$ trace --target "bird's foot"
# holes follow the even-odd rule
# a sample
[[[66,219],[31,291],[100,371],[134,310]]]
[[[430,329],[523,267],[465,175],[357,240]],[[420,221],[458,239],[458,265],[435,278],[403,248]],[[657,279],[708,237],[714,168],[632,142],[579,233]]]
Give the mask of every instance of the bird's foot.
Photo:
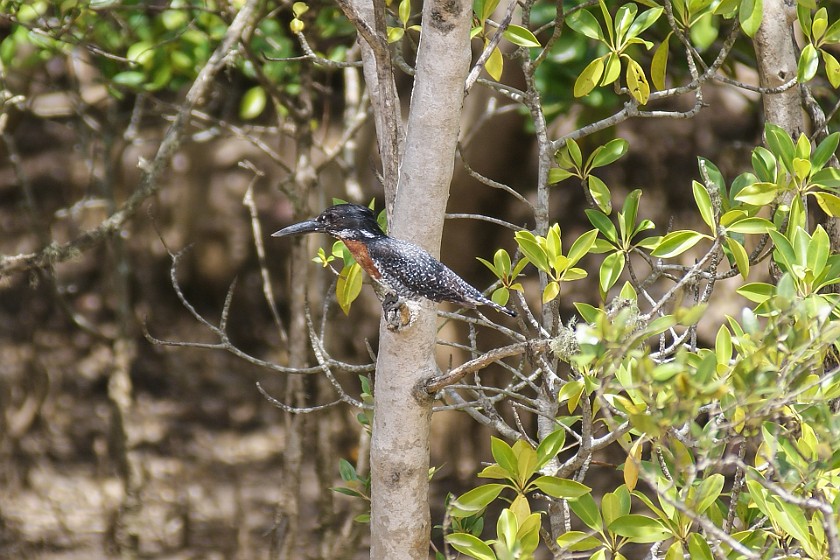
[[[402,299],[395,294],[391,293],[387,293],[382,300],[383,315],[388,329],[394,332],[400,332],[410,327],[414,322],[417,316],[418,307],[417,303]]]

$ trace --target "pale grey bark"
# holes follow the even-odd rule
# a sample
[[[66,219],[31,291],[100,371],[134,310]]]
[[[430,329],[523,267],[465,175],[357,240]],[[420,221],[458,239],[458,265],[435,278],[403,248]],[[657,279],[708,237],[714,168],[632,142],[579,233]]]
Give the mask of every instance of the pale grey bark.
[[[374,424],[371,445],[372,506],[371,519],[371,559],[380,560],[427,559],[429,547],[430,521],[428,504],[429,432],[432,403],[418,385],[436,373],[434,354],[436,319],[432,306],[425,305],[412,327],[398,333],[389,330],[382,323],[376,375]],[[424,3],[421,40],[418,49],[415,80],[406,132],[405,151],[400,167],[399,182],[390,223],[392,235],[412,240],[433,254],[438,254],[452,173],[466,78],[470,62],[469,33],[472,11],[468,0],[431,0]]]
[[[762,22],[753,39],[760,82],[762,88],[776,88],[796,77],[798,57],[793,35],[793,24],[796,18],[795,3],[788,4],[785,0],[764,0]],[[765,120],[783,128],[795,138],[803,131],[804,120],[799,88],[794,86],[779,93],[762,93]]]

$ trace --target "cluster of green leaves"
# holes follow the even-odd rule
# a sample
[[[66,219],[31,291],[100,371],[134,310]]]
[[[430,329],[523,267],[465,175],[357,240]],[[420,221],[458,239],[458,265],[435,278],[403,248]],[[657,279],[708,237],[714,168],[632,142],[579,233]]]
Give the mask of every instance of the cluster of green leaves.
[[[473,8],[476,24],[471,30],[470,38],[481,38],[486,49],[497,26],[489,19],[499,5],[499,0],[473,0]],[[509,24],[502,34],[505,39],[516,46],[528,48],[541,47],[540,43],[531,31],[521,25]],[[494,80],[500,80],[502,75],[504,62],[501,50],[496,45],[485,63],[484,68]]]
[[[830,46],[840,44],[840,20],[835,21],[829,25],[828,12],[824,6],[820,8],[812,15],[812,10],[817,8],[815,0],[797,1],[797,15],[800,28],[808,42],[801,51],[798,64],[797,81],[806,82],[814,78],[817,72],[819,64],[819,58],[822,58],[825,68],[826,77],[834,88],[840,87],[840,63],[829,50]]]
[[[370,476],[360,476],[356,470],[355,466],[344,458],[339,460],[339,473],[345,485],[331,488],[334,492],[354,498],[358,498],[370,502],[371,486],[371,481]],[[353,520],[359,523],[370,523],[370,511],[357,515]]]
[[[355,260],[346,245],[341,241],[337,241],[332,244],[329,254],[324,248],[319,248],[317,254],[312,260],[325,268],[333,266],[333,262],[337,260],[341,262],[340,270],[332,269],[338,276],[335,291],[337,302],[345,314],[349,314],[350,308],[361,292],[363,278],[361,266]],[[378,213],[377,220],[384,232],[387,227],[385,210]],[[341,204],[347,202],[341,199],[333,198],[333,204]],[[374,210],[376,200],[371,200],[369,207]]]
[[[592,173],[596,169],[610,164],[621,158],[627,151],[629,145],[624,139],[616,138],[603,145],[596,147],[584,163],[581,149],[574,139],[568,139],[563,147],[555,155],[555,161],[558,167],[549,169],[548,182],[552,184],[557,183],[573,176],[578,178],[585,183],[596,206],[608,215],[612,208],[611,202],[612,196],[606,184],[599,178]]]
[[[600,270],[601,306],[574,303],[581,318],[568,349],[554,356],[569,363],[571,374],[557,395],[570,414],[556,419],[568,426],[587,415],[615,430],[624,422],[629,430],[617,439],[628,455],[623,467],[625,485],[605,494],[599,504],[587,493],[569,500],[570,513],[588,530],[567,532],[556,541],[565,551],[590,553],[589,559],[624,558],[621,551],[628,544],[660,543],[667,559],[743,558],[743,549],[766,551],[768,557],[792,550],[801,557],[827,558],[830,539],[827,528],[840,510],[840,453],[833,444],[840,421],[831,404],[840,397],[840,373],[835,365],[840,347],[840,296],[830,290],[840,284],[840,255],[832,252],[828,232],[809,223],[807,201],[814,201],[830,216],[838,216],[838,171],[827,164],[840,138],[835,132],[814,147],[804,135],[795,140],[777,126],[765,126],[766,146],[752,151],[752,169],[727,182],[713,162],[699,158],[701,181],[692,182],[693,198],[703,227],[643,237],[655,224],[639,217],[641,190],[630,192],[613,220],[610,206],[585,211],[594,229],[580,236],[564,256],[561,230],[555,223],[544,237],[523,230],[514,235],[524,259],[548,276],[550,286],[543,294],[543,303],[556,297],[560,283],[586,276],[577,265],[586,255],[603,255]],[[708,304],[675,305],[671,311],[642,315],[637,290],[627,281],[612,300],[608,299],[632,253],[643,254],[650,263],[679,258],[703,242],[707,256],[722,251],[742,280],[769,254],[779,281],[743,283],[736,291],[748,302],[738,317],[726,316],[709,348],[683,343],[706,314]],[[495,538],[482,541],[475,518],[509,486],[525,497],[528,478],[509,477],[508,486],[484,484],[453,501],[451,511],[471,521],[450,541],[459,551],[476,558],[497,558],[515,533],[498,527]],[[607,143],[585,161],[575,143],[557,158],[562,177],[588,178],[604,153],[610,162],[619,144]],[[727,443],[742,437],[754,451],[734,463],[747,479],[744,488],[726,492],[725,475],[734,458]],[[494,448],[496,463],[479,475],[514,473]],[[715,530],[732,538],[713,552],[709,537]],[[662,354],[666,338],[675,341],[665,360],[650,349],[659,341]],[[486,265],[497,273],[513,269],[501,259]],[[531,548],[520,546],[512,557],[527,558]],[[519,441],[511,449],[521,451],[531,446]],[[508,287],[523,269],[517,265],[517,275],[505,277]],[[818,499],[824,508],[803,505]]]
[[[0,9],[11,21],[10,31],[0,42],[0,59],[7,66],[23,69],[41,65],[57,56],[65,56],[80,45],[94,45],[91,59],[101,73],[112,95],[120,98],[127,91],[177,91],[192,82],[226,32],[229,22],[225,19],[224,4],[213,0],[173,0],[163,9],[151,8],[139,0],[97,1],[65,0],[61,2],[2,0]],[[276,17],[260,18],[250,38],[249,49],[257,56],[264,57],[257,66],[246,56],[232,57],[232,64],[245,79],[256,81],[262,76],[279,90],[294,96],[300,91],[299,71],[295,66],[279,59],[295,56],[293,39]],[[335,18],[337,7],[330,6],[319,9],[317,15],[309,17],[307,3],[297,2],[292,5],[291,32],[298,33],[304,29],[304,16],[321,37],[352,37],[353,28],[345,21]],[[247,89],[240,99],[239,117],[246,120],[260,116],[269,104],[269,93],[262,84]],[[344,43],[334,43],[327,52],[318,54],[330,59],[342,60],[347,47]],[[275,108],[282,113],[287,110],[279,101]]]
[[[412,12],[411,0],[401,0],[398,7],[397,16],[401,26],[387,26],[387,35],[389,43],[397,42],[402,39],[408,30],[419,32],[421,31],[421,25],[409,25]],[[390,6],[393,0],[390,0],[385,3]]]
[[[491,296],[492,301],[500,305],[505,306],[509,300],[511,290],[520,291],[524,291],[522,284],[517,280],[521,274],[522,269],[530,262],[526,259],[521,259],[514,265],[512,264],[511,257],[505,249],[500,249],[495,252],[492,263],[480,257],[476,258],[495,274],[502,284],[499,288],[495,289]]]
[[[448,514],[453,520],[454,531],[445,536],[446,542],[461,553],[480,560],[513,559],[530,559],[539,544],[540,514],[532,511],[528,495],[537,492],[559,499],[575,500],[587,495],[591,489],[579,482],[539,473],[563,448],[565,443],[566,427],[561,427],[545,437],[536,449],[520,439],[511,446],[497,438],[492,438],[491,449],[495,462],[482,470],[477,477],[500,481],[481,485],[448,502]],[[496,538],[486,541],[479,538],[484,526],[483,517],[488,506],[506,492],[515,496],[500,513],[496,527]]]
[[[536,235],[529,231],[523,230],[516,232],[515,239],[525,259],[532,264],[539,270],[546,273],[549,279],[542,295],[542,302],[546,303],[555,299],[560,293],[562,283],[581,279],[587,277],[587,272],[582,268],[575,266],[592,249],[598,234],[597,230],[591,230],[578,238],[569,249],[568,254],[564,255],[560,228],[559,224],[553,224],[545,237]]]
[[[607,52],[592,60],[579,76],[574,86],[575,97],[587,96],[596,86],[604,86],[616,83],[624,66],[625,84],[633,98],[641,104],[645,104],[650,94],[650,86],[640,63],[631,56],[630,52],[635,45],[643,45],[648,51],[654,44],[640,37],[643,32],[656,22],[663,12],[663,8],[657,6],[639,14],[635,3],[627,3],[619,7],[614,18],[604,0],[599,0],[599,5],[604,25],[590,12],[584,9],[576,11],[566,19],[567,25],[578,33],[597,41],[606,48]]]

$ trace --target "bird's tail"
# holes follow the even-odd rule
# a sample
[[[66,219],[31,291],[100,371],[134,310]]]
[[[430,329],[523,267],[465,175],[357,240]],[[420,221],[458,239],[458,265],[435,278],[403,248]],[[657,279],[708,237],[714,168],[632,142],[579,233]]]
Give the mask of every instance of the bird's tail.
[[[497,311],[505,314],[511,317],[517,317],[517,313],[516,311],[498,304],[489,299],[483,298],[481,302],[482,303],[491,307]]]

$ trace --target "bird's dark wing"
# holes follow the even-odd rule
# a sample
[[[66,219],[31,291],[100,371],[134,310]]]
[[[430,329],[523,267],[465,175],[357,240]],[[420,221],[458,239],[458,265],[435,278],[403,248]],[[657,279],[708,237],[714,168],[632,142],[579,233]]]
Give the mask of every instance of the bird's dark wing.
[[[371,257],[382,276],[381,280],[403,297],[414,298],[418,296],[437,302],[445,301],[473,307],[475,300],[484,299],[481,293],[420,247],[408,242],[392,238],[385,238],[371,243],[368,249]]]

